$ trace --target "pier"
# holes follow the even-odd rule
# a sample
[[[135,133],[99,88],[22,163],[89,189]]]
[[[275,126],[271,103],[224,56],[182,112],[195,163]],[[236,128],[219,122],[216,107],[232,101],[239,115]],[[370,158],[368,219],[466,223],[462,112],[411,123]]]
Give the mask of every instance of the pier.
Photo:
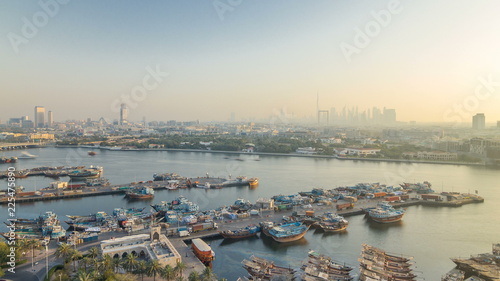
[[[107,195],[124,194],[131,189],[146,187],[150,187],[155,190],[168,190],[167,186],[169,185],[169,181],[149,181],[143,182],[125,184],[102,186],[103,185],[93,186],[87,186],[85,182],[72,182],[74,187],[62,189],[63,188],[55,189],[41,189],[37,191],[23,192],[17,192],[15,195],[16,203],[23,203],[41,201],[57,200]],[[195,185],[204,186],[204,188],[221,188],[237,186],[249,186],[249,181],[245,180],[237,181],[226,181],[226,179],[205,177],[199,177],[197,178],[189,178],[180,183],[179,188],[201,188]],[[0,204],[7,204],[9,197],[5,196],[0,197]],[[193,182],[190,186],[186,185],[186,182]]]

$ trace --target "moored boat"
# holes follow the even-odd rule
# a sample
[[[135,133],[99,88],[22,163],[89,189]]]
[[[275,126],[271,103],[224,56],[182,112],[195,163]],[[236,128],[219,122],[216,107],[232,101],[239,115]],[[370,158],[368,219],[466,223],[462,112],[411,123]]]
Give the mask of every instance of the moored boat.
[[[131,199],[152,199],[154,196],[154,190],[150,187],[143,187],[143,188],[131,190],[131,191],[126,192],[126,197],[130,198]]]
[[[405,209],[399,209],[397,210],[392,207],[388,202],[382,201],[383,202],[379,202],[376,208],[368,210],[368,217],[372,219],[373,221],[381,223],[389,223],[396,222],[401,220],[405,213]]]
[[[326,213],[323,218],[321,222],[319,222],[319,226],[326,232],[338,232],[342,231],[346,229],[348,225],[348,221],[343,217],[339,215],[332,213]]]
[[[261,229],[259,226],[255,225],[250,225],[246,227],[236,230],[230,230],[220,231],[219,233],[225,238],[239,239],[246,238],[254,236],[258,235],[257,234]]]
[[[257,187],[259,184],[259,179],[255,177],[253,178],[251,178],[248,180],[250,188],[251,187]]]
[[[193,239],[192,240],[192,248],[194,253],[198,258],[200,261],[206,265],[210,265],[213,260],[215,260],[215,254],[214,252],[208,244],[201,239],[197,238]]]
[[[85,180],[91,178],[97,178],[101,176],[103,169],[102,167],[93,167],[91,166],[90,168],[82,169],[75,170],[67,174],[73,180]]]
[[[301,239],[306,233],[309,228],[310,227],[305,225],[300,222],[292,222],[294,223],[282,224],[284,225],[275,226],[268,231],[271,237],[276,241],[282,243],[295,241]]]

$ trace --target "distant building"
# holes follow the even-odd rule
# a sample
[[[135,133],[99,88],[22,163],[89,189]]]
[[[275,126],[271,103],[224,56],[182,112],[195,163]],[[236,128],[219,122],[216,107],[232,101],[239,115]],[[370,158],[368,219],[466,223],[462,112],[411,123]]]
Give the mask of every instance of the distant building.
[[[362,156],[375,155],[381,151],[380,149],[368,148],[346,148],[345,151],[346,152],[341,154],[351,155]]]
[[[35,124],[35,128],[44,128],[45,126],[45,107],[41,106],[35,106],[34,113]]]
[[[47,125],[50,129],[53,125],[53,113],[52,111],[48,111],[48,119],[47,117],[48,121]]]
[[[458,157],[458,153],[444,152],[436,151],[432,152],[422,151],[420,152],[414,153],[416,152],[411,152],[403,153],[403,157],[407,159],[418,159],[427,160],[446,161],[456,161]]]
[[[386,109],[385,107],[383,113],[384,117],[384,121],[387,123],[391,124],[396,123],[396,110],[394,109]]]
[[[484,129],[485,129],[485,115],[482,113],[477,113],[477,114],[473,116],[472,121],[472,128],[477,130]]]
[[[316,153],[316,149],[311,147],[304,147],[302,148],[298,148],[296,151],[296,153],[305,154],[314,154]]]
[[[121,104],[120,113],[120,125],[125,125],[127,123],[128,113],[128,109],[126,105],[127,104],[123,104],[125,103]]]

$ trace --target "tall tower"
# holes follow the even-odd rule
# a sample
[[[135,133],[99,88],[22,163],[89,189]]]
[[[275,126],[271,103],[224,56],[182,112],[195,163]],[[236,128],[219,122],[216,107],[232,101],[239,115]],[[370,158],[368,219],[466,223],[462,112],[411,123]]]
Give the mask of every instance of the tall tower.
[[[123,125],[127,123],[128,114],[128,110],[126,104],[122,103],[121,105],[120,114],[120,125]]]
[[[45,126],[45,107],[41,106],[35,106],[34,113],[35,124],[35,128],[44,128]]]
[[[47,113],[48,118],[46,119],[48,119],[48,123],[47,125],[50,129],[53,125],[53,113],[52,111],[48,111],[48,115]]]
[[[477,113],[477,114],[473,116],[472,121],[472,128],[475,129],[485,129],[485,117],[484,113]]]

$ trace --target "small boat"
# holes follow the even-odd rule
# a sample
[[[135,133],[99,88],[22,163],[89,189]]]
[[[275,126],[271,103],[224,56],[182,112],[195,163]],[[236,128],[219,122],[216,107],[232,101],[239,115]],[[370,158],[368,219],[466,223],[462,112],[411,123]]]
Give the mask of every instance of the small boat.
[[[31,173],[30,172],[29,170],[22,170],[14,172],[14,177],[17,178],[24,178],[29,177],[27,176]]]
[[[213,260],[215,260],[215,254],[214,252],[208,244],[201,239],[197,238],[193,239],[192,240],[192,248],[194,253],[198,258],[200,261],[206,265],[210,265]]]
[[[255,225],[250,225],[246,227],[236,230],[230,230],[220,231],[219,233],[225,238],[239,239],[246,238],[254,236],[258,235],[257,234],[261,229],[259,226]]]
[[[130,198],[131,199],[152,199],[154,196],[154,190],[150,187],[143,187],[143,188],[131,190],[131,191],[126,192],[126,197]]]
[[[381,201],[383,202],[379,202],[376,208],[368,210],[368,217],[372,219],[373,221],[381,223],[389,223],[396,222],[401,220],[405,213],[405,210],[401,209],[395,210],[389,203],[385,201]]]
[[[91,156],[95,156],[97,153],[98,152],[92,151],[88,151],[88,155]]]
[[[259,185],[259,179],[255,177],[253,178],[251,178],[248,180],[250,188],[251,187],[255,187]]]
[[[19,157],[0,157],[0,164],[5,163],[16,163],[18,158]]]
[[[16,157],[19,159],[34,159],[38,157],[37,155],[34,155],[27,152],[22,152],[20,156]]]
[[[296,241],[303,238],[310,226],[305,225],[300,222],[292,222],[294,223],[282,224],[284,225],[275,226],[268,231],[271,237],[276,241],[281,243],[288,242]]]

